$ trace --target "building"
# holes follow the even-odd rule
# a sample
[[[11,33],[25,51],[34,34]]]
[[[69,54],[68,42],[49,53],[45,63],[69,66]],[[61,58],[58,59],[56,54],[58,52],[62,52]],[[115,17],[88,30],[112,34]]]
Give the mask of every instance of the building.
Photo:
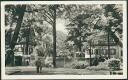
[[[31,59],[31,55],[33,51],[34,46],[33,45],[29,45],[28,47],[28,51],[26,53],[26,44],[24,43],[20,43],[16,44],[16,45],[14,49],[14,54],[15,52],[14,56],[15,56],[14,62],[15,60],[15,65],[18,66],[26,66],[30,64]]]
[[[114,39],[111,37],[109,39],[109,44],[108,41],[108,34],[107,36],[106,32],[100,32],[98,33],[93,35],[89,37],[88,42],[86,42],[86,45],[85,43],[82,49],[83,52],[76,52],[75,55],[77,57],[82,57],[86,59],[84,60],[89,60],[90,58],[94,59],[92,58],[99,57],[108,58],[110,54],[110,58],[118,58],[122,60],[123,53],[122,48],[122,47],[115,43]],[[91,52],[91,57],[90,54],[90,50]]]
[[[109,53],[110,54],[110,58],[114,58],[112,57],[122,59],[122,55],[123,57],[122,53],[123,55],[122,50],[122,49],[119,45],[115,43],[114,39],[111,37],[109,37],[109,43],[108,40],[108,34],[107,36],[106,32],[101,32],[99,33],[94,36],[92,36],[94,37],[89,40],[89,48],[91,45],[91,54],[95,54],[96,56],[109,57]]]

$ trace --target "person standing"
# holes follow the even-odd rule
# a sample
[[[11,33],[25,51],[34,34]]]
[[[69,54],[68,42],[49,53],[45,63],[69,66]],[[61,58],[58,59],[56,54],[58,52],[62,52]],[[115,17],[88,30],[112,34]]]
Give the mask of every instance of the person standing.
[[[40,73],[42,68],[41,60],[38,58],[38,60],[37,60],[35,65],[36,65],[37,74],[38,73]]]
[[[41,62],[41,64],[39,68],[41,74],[42,68],[43,66],[44,68],[45,62],[44,64],[44,59],[42,59]]]

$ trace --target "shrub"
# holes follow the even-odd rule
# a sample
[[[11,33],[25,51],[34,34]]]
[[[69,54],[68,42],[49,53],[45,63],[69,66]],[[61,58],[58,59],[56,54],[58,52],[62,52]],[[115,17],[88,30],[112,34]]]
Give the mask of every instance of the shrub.
[[[92,65],[97,66],[99,64],[98,59],[94,58],[96,59],[92,60]]]
[[[113,58],[109,60],[108,61],[108,67],[113,70],[119,70],[120,68],[120,60],[118,59]]]
[[[88,70],[110,70],[108,69],[116,70],[120,69],[120,60],[118,59],[112,58],[103,62],[100,62],[99,65],[95,66],[87,67]]]
[[[46,57],[45,62],[45,66],[48,67],[53,67],[53,63],[52,65],[53,61],[52,57]]]
[[[98,60],[98,62],[104,62],[105,60],[105,58],[101,57],[99,57]]]
[[[86,62],[84,61],[74,61],[71,65],[72,68],[77,69],[84,69],[88,66],[90,65]]]
[[[76,60],[81,61],[85,61],[85,57],[78,57],[78,59]]]
[[[96,70],[94,71],[103,70],[109,70],[109,69],[108,65],[104,62],[100,62],[98,66],[90,66],[86,68],[89,70]]]

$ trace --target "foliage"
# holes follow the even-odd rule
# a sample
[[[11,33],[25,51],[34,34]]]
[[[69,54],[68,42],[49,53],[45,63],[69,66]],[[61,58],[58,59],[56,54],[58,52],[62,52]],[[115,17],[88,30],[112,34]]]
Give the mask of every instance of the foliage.
[[[92,65],[97,66],[99,64],[99,60],[95,58],[92,60]]]
[[[120,60],[118,59],[112,58],[110,59],[109,59],[103,62],[100,62],[99,65],[95,66],[87,67],[88,70],[111,70],[109,69],[115,70],[119,70],[120,68]]]
[[[6,5],[5,8],[5,13],[6,11],[5,18],[5,24],[6,26],[9,25],[12,27],[12,24],[17,22],[18,16],[19,12],[20,14],[21,5]]]
[[[122,34],[122,26],[123,28],[122,23],[123,14],[122,9],[122,5],[110,4],[106,5],[102,5],[104,11],[103,15],[104,16],[99,18],[101,19],[97,22],[100,23],[100,24],[95,25],[95,28],[98,29],[100,28],[105,31],[110,33],[110,35],[114,40],[116,43],[117,44],[122,47],[122,40],[121,42]],[[103,22],[104,20],[104,24]]]
[[[45,66],[48,67],[53,67],[53,58],[51,57],[46,57],[45,62]]]
[[[67,28],[69,32],[68,34],[69,36],[67,39],[67,41],[72,41],[74,42],[74,46],[75,44],[79,49],[81,52],[82,45],[83,47],[83,42],[87,42],[87,38],[91,35],[94,34],[93,30],[93,26],[98,23],[97,22],[99,15],[101,15],[102,11],[100,8],[97,8],[95,7],[99,5],[90,6],[92,5],[85,5],[87,6],[81,5],[79,5],[75,8],[73,8],[77,10],[75,12],[78,14],[73,13],[75,14],[72,16],[75,16],[70,18],[69,16],[69,18],[70,20],[67,26]],[[81,10],[82,7],[85,7],[82,11]]]
[[[84,61],[75,61],[71,63],[71,67],[75,69],[84,69],[90,65],[86,62]]]
[[[10,62],[14,62],[14,54],[13,56],[14,52],[15,51],[13,51],[9,49],[6,51],[5,60],[5,65],[7,66],[8,65],[12,65],[13,66],[15,64]]]
[[[119,70],[120,68],[120,60],[119,59],[111,58],[113,59],[109,59],[108,62],[108,67],[113,70]]]
[[[59,51],[58,52],[67,50],[66,47],[65,43],[66,45],[65,39],[66,41],[66,37],[67,35],[66,34],[60,31],[56,31],[56,36],[57,36],[56,40],[57,40],[56,44],[57,48]]]
[[[100,62],[99,65],[95,66],[90,66],[85,69],[98,71],[101,70],[109,70],[108,63],[106,62]]]
[[[49,47],[52,48],[48,45],[51,45],[51,42],[53,42],[54,45],[53,47],[54,54],[56,54],[56,28],[55,30],[56,26],[56,18],[58,14],[57,14],[59,10],[58,9],[59,5],[38,5],[32,4],[28,5],[7,5],[5,7],[6,14],[5,15],[5,21],[6,25],[8,25],[10,27],[14,26],[13,27],[15,28],[13,36],[11,41],[13,41],[8,43],[11,43],[12,50],[14,48],[16,43],[22,42],[26,42],[27,47],[28,46],[30,42],[31,39],[32,44],[37,41],[37,44],[43,44],[39,42],[42,41],[43,41],[43,43],[47,46],[46,49]],[[52,41],[51,36],[52,38],[51,34],[52,30],[51,28],[49,33],[49,28],[47,27],[45,27],[45,25],[52,26],[53,28],[53,41]],[[14,24],[15,22],[16,26],[12,24]],[[38,35],[34,34],[37,33]],[[38,51],[39,53],[41,52],[39,51]],[[44,26],[39,26],[42,25]],[[29,27],[29,32],[28,30]],[[29,34],[32,33],[31,35]],[[23,6],[23,8],[21,7]],[[41,24],[39,25],[37,24]],[[49,37],[50,35],[51,37]],[[53,55],[55,56],[57,55]]]
[[[106,65],[101,65],[99,66],[94,66],[88,67],[85,69],[92,70],[98,71],[101,70],[108,70],[108,67],[104,66]]]
[[[121,11],[122,9],[118,7],[120,5],[113,5],[109,4],[111,5],[96,5],[92,6],[88,5],[84,6],[85,8],[82,10],[84,11],[78,10],[82,8],[80,7],[83,7],[83,5],[77,5],[79,6],[73,5],[68,6],[70,5],[67,6],[71,7],[69,6],[74,6],[73,8],[69,9],[71,11],[68,13],[73,15],[70,15],[71,17],[68,16],[69,21],[67,27],[67,29],[69,32],[68,36],[67,41],[73,41],[74,43],[74,45],[78,46],[78,48],[82,47],[82,43],[85,42],[87,42],[90,35],[92,35],[96,33],[95,31],[105,31],[110,33],[111,39],[112,37],[117,44],[118,42],[120,46],[121,44],[121,40],[120,42],[121,36],[119,37],[115,34],[121,35],[122,31],[122,11]],[[75,11],[72,13],[70,12]],[[73,10],[77,9],[76,10],[76,11]],[[120,6],[122,6],[121,4]],[[93,9],[90,9],[91,8]],[[89,17],[86,17],[87,16]]]

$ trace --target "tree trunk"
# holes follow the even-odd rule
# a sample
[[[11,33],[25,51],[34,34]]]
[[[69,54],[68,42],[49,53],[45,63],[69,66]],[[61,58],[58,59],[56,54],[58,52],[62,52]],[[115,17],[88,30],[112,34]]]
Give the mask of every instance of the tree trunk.
[[[24,14],[24,10],[26,9],[26,5],[22,5],[19,9],[20,12],[18,13],[19,17],[17,21],[17,24],[15,29],[14,34],[11,41],[10,48],[13,50],[17,41],[19,32],[21,27],[22,22]]]
[[[22,6],[18,8],[17,13],[19,16],[19,18],[17,20],[17,24],[15,29],[14,34],[11,40],[11,42],[9,46],[10,46],[11,50],[13,50],[16,44],[18,37],[21,26],[24,14],[24,10],[26,9],[26,5],[22,5]],[[13,62],[14,64],[14,59],[13,57],[13,61],[12,63],[14,66]],[[13,55],[14,56],[14,52]]]
[[[29,26],[26,30],[26,50],[25,51],[26,55],[29,55],[29,38],[30,30]],[[28,58],[28,57],[27,56],[27,58]],[[27,63],[27,65],[28,65],[28,64]]]
[[[80,38],[79,38],[80,43],[79,43],[79,51],[82,52],[82,40],[81,40],[82,35],[81,35],[82,34],[81,25],[82,24],[81,21],[80,22],[81,24],[78,25],[79,29]]]
[[[56,67],[56,6],[54,4],[54,9],[53,10],[54,14],[53,23],[53,66]]]
[[[82,52],[82,47],[81,36],[80,37],[80,42],[79,47],[79,51]]]
[[[108,57],[110,60],[110,44],[109,37],[110,39],[109,29],[108,30]]]
[[[91,54],[91,44],[92,42],[90,40],[90,67],[92,65]]]

